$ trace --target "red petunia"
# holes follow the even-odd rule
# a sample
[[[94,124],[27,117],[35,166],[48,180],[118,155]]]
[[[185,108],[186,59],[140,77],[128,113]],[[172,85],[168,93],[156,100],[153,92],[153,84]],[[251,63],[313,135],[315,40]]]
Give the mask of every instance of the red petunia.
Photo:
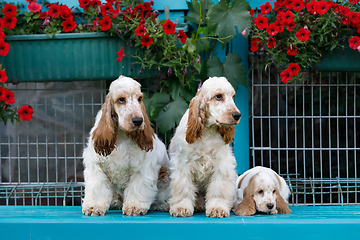
[[[44,18],[48,17],[48,13],[45,11],[43,11],[38,14],[40,14],[39,19],[46,19]]]
[[[284,3],[284,5],[287,9],[292,10],[293,8],[293,1],[295,0],[285,0]]]
[[[287,54],[293,56],[295,56],[297,53],[297,48],[291,45],[287,47]]]
[[[106,30],[110,29],[111,25],[111,20],[109,16],[105,16],[104,18],[103,16],[103,19],[99,21],[100,26],[101,24],[101,29],[102,31],[106,31]]]
[[[139,5],[134,6],[134,11],[137,16],[143,16],[144,10],[145,12],[145,7],[141,4],[137,4]]]
[[[70,18],[66,19],[66,20],[62,22],[63,29],[65,32],[69,32],[73,31],[76,27],[77,25],[75,21],[74,22],[72,18]]]
[[[4,23],[3,19],[0,18],[0,31],[3,31]]]
[[[293,21],[289,23],[286,25],[286,26],[289,32],[290,31],[291,32],[296,26],[295,22]]]
[[[284,24],[288,24],[288,23],[292,22],[295,16],[292,12],[288,10],[288,11],[280,13],[278,15]]]
[[[139,26],[135,29],[134,33],[138,36],[143,36],[145,34],[146,30],[147,29],[143,26],[145,25],[137,25]]]
[[[81,9],[82,7],[85,11],[88,10],[88,9],[90,5],[90,0],[79,0],[79,5]]]
[[[280,30],[278,26],[277,26],[273,23],[269,25],[268,26],[266,29],[267,33],[272,36],[275,36],[278,32],[279,34],[279,30]]]
[[[274,23],[279,29],[279,33],[283,32],[284,28],[284,23],[280,20],[275,21]]]
[[[6,56],[8,54],[10,47],[11,46],[2,39],[0,39],[0,56]]]
[[[145,2],[144,5],[145,12],[146,11],[152,11],[153,8],[152,8],[150,3],[149,2]]]
[[[305,4],[304,6],[304,1],[302,0],[294,0],[292,3],[292,9],[295,11],[300,11],[304,8]]]
[[[0,82],[5,83],[6,82],[8,78],[6,74],[6,71],[5,70],[1,70],[0,73]]]
[[[121,46],[121,50],[118,52],[117,53],[118,56],[117,61],[120,62],[122,61],[122,59],[125,55],[123,51],[124,50],[123,46]]]
[[[5,100],[5,95],[6,89],[0,86],[0,102],[6,101]]]
[[[312,1],[310,2],[305,5],[307,10],[309,13],[314,15],[315,14],[317,10],[316,6],[317,2],[316,1]]]
[[[360,38],[357,36],[355,36],[349,39],[349,47],[352,49],[356,50],[360,45]]]
[[[90,3],[91,6],[95,9],[99,8],[97,7],[100,6],[101,6],[101,1],[99,0],[91,0]]]
[[[24,121],[30,121],[32,119],[33,109],[30,105],[24,105],[18,110],[18,114],[21,120]]]
[[[287,68],[291,75],[292,76],[294,76],[298,74],[300,70],[300,66],[298,64],[294,63],[290,63],[288,68]]]
[[[254,52],[258,50],[260,44],[262,44],[262,40],[258,38],[252,38],[251,43],[250,41],[251,45],[251,48],[249,49],[253,52]]]
[[[349,0],[347,1],[353,5],[356,5],[359,1],[360,0]]]
[[[53,4],[52,4],[49,9],[48,11],[48,15],[52,17],[57,18],[59,15],[61,11],[61,9],[59,5]]]
[[[5,104],[8,105],[15,103],[14,93],[10,90],[6,90],[4,94],[3,92],[4,100]]]
[[[150,37],[149,34],[145,34],[147,35],[143,35],[141,39],[141,45],[146,46],[144,47],[149,47],[152,43],[153,42],[153,38]]]
[[[250,9],[249,11],[251,16],[254,17],[255,11],[254,9]]]
[[[326,1],[318,1],[320,2],[316,2],[315,9],[316,7],[316,13],[320,15],[322,15],[326,13],[328,11],[329,7]]]
[[[60,14],[61,18],[66,19],[70,18],[73,19],[73,17],[71,13],[71,9],[67,6],[65,5],[61,5],[60,8]]]
[[[292,75],[291,75],[289,70],[287,69],[289,68],[286,69],[282,72],[280,73],[281,79],[282,82],[286,83],[290,80],[292,79]]]
[[[267,46],[268,48],[272,48],[276,46],[276,41],[273,39],[275,38],[269,37],[267,41]]]
[[[30,12],[32,12],[36,13],[40,11],[41,9],[41,5],[35,2],[31,2],[27,7]]]
[[[268,18],[263,16],[260,14],[256,17],[255,21],[255,25],[256,25],[258,29],[263,29],[267,28],[268,24]]]
[[[4,32],[0,32],[0,39],[4,39],[5,37],[5,33]]]
[[[100,7],[102,16],[104,16],[112,14],[113,10],[112,4],[110,3],[106,3]]]
[[[162,24],[165,34],[169,35],[167,34],[174,34],[175,32],[175,26],[177,25],[170,20],[168,19]]]
[[[309,39],[310,33],[310,31],[309,31],[304,28],[300,28],[296,34],[296,36],[300,41],[305,42]]]
[[[93,19],[93,23],[92,21],[93,25],[92,28],[91,26],[92,31],[96,31],[94,30],[99,26],[100,26],[99,22],[99,18],[97,16],[94,21]]]
[[[17,20],[17,18],[13,16],[9,15],[7,15],[1,20],[3,20],[4,26],[5,27],[8,29],[12,29],[16,26]]]
[[[2,10],[2,11],[5,16],[16,16],[17,12],[17,7],[14,5],[7,3],[6,3]]]
[[[178,33],[177,38],[178,40],[179,38],[181,43],[185,43],[187,39],[187,35],[185,34],[184,30],[179,30]]]
[[[261,12],[261,14],[267,15],[266,14],[270,13],[270,12],[272,9],[272,5],[268,2],[266,2],[266,3],[260,6]]]

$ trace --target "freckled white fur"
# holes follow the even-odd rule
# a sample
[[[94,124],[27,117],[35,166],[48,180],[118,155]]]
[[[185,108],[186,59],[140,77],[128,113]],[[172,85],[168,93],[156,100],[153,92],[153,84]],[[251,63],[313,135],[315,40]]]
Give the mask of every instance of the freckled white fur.
[[[239,176],[236,182],[237,188],[241,180],[241,186],[237,190],[235,205],[237,205],[243,201],[244,191],[249,185],[250,181],[254,181],[255,188],[251,190],[252,192],[263,190],[263,195],[260,195],[254,192],[254,200],[256,204],[256,209],[261,212],[267,213],[270,212],[273,214],[276,214],[276,198],[278,193],[273,194],[273,190],[277,188],[280,194],[287,204],[290,195],[290,191],[287,185],[285,180],[274,171],[269,168],[258,166],[244,172],[241,176]],[[267,208],[267,204],[271,204],[275,206],[272,211]]]
[[[140,89],[140,84],[129,78],[121,77],[112,83],[109,90],[109,94],[116,94],[120,87],[127,89],[127,93],[134,93],[127,95],[127,106],[121,106],[116,111],[118,115],[120,127],[117,134],[116,148],[107,156],[102,156],[96,153],[94,149],[93,134],[99,123],[102,113],[102,109],[97,114],[94,126],[91,130],[87,145],[83,153],[84,162],[85,192],[85,196],[82,206],[84,215],[104,215],[111,205],[118,207],[126,207],[130,209],[136,209],[142,213],[146,213],[152,203],[155,209],[161,210],[166,203],[170,191],[164,186],[158,190],[158,176],[160,167],[164,167],[168,169],[169,161],[165,145],[160,141],[156,135],[153,140],[153,150],[148,152],[141,149],[136,143],[126,136],[125,132],[122,128],[120,122],[129,124],[132,121],[122,116],[138,116],[142,115],[137,96],[141,94]]]
[[[206,80],[201,88],[201,90],[207,105],[205,126],[201,137],[191,144],[186,141],[186,132],[189,115],[188,109],[182,118],[174,136],[171,141],[169,148],[171,176],[171,185],[172,197],[170,201],[170,213],[175,216],[191,216],[194,211],[194,207],[197,193],[204,193],[206,202],[206,216],[224,217],[227,216],[233,204],[235,192],[235,184],[237,175],[235,170],[236,162],[234,155],[229,145],[225,143],[218,131],[218,124],[228,122],[228,115],[235,111],[239,112],[234,103],[233,96],[235,92],[230,83],[224,78],[215,78],[217,77]],[[216,101],[212,99],[218,93],[222,93],[225,101]]]

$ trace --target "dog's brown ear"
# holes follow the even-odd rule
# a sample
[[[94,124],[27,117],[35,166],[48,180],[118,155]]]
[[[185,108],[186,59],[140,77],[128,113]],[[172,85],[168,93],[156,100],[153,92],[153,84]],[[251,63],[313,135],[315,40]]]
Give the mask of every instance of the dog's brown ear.
[[[149,120],[148,116],[147,116],[145,107],[143,103],[141,103],[142,115],[143,113],[144,128],[143,130],[127,132],[127,136],[137,143],[138,146],[142,149],[148,152],[149,151],[153,150],[153,145],[154,131]]]
[[[235,130],[235,127],[233,126],[220,126],[218,129],[219,132],[223,139],[226,144],[230,144],[228,143],[233,142]]]
[[[283,199],[278,190],[277,190],[276,207],[277,210],[279,214],[290,214],[291,212],[291,211],[288,206],[288,205],[284,199]]]
[[[96,128],[93,132],[92,137],[94,144],[94,148],[97,154],[105,156],[110,155],[114,148],[115,148],[115,144],[117,139],[118,125],[118,120],[116,114],[113,109],[113,104],[109,93],[102,107],[102,113],[101,118]]]
[[[195,142],[197,138],[201,138],[203,129],[204,129],[205,119],[205,112],[206,104],[205,99],[203,99],[202,95],[199,91],[196,95],[191,101],[189,107],[189,113],[187,126],[186,135],[186,141],[190,144],[194,143]]]
[[[249,184],[244,190],[243,197],[243,201],[239,204],[234,207],[234,211],[236,215],[241,216],[250,216],[255,214],[256,213],[256,209],[255,202],[253,198],[254,195],[253,192],[252,186]]]

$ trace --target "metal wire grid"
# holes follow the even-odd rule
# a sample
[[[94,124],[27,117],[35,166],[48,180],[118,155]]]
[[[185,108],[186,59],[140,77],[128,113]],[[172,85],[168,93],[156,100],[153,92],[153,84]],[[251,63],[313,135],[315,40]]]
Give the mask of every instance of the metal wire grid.
[[[340,72],[333,73],[325,72],[310,74],[307,82],[283,84],[280,79],[275,69],[269,68],[265,71],[256,66],[256,56],[251,56],[252,68],[250,72],[250,114],[250,155],[252,159],[249,166],[267,166],[282,174],[290,174],[287,179],[293,193],[292,198],[293,204],[304,205],[326,205],[355,204],[359,203],[360,193],[359,177],[360,171],[357,160],[358,152],[360,148],[359,137],[357,132],[360,122],[359,112],[360,108],[359,100],[360,73]]]

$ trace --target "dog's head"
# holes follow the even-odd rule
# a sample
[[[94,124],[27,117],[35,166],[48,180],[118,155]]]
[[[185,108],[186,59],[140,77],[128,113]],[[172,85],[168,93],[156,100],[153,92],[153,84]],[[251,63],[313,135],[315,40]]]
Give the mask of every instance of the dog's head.
[[[238,124],[241,116],[240,112],[234,103],[235,91],[225,77],[212,77],[205,81],[201,88],[198,91],[196,95],[191,101],[189,107],[189,115],[186,136],[186,141],[189,143],[193,143],[197,138],[201,137],[204,127],[209,127],[214,125],[218,126],[219,132],[227,144],[232,141],[234,133],[234,125]]]
[[[119,78],[111,83],[106,100],[102,107],[102,115],[97,127],[94,131],[93,136],[95,151],[102,155],[109,155],[115,147],[118,131],[120,129],[126,132],[126,135],[136,142],[139,147],[146,151],[152,150],[153,146],[153,139],[154,133],[147,115],[143,101],[143,95],[140,88],[142,86],[137,82],[129,77],[120,76]]]

